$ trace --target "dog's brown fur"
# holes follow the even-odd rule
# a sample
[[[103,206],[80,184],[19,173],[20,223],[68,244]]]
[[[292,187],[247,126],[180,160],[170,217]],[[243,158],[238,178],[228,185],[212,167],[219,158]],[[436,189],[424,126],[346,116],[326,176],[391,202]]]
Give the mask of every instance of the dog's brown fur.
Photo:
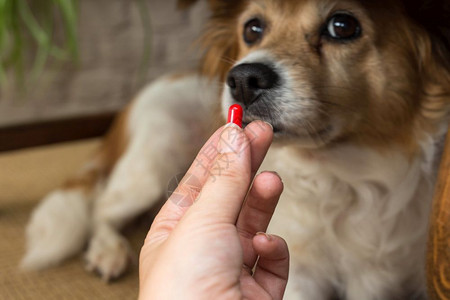
[[[119,276],[127,265],[127,241],[118,232],[122,225],[159,199],[170,176],[187,167],[197,150],[214,128],[212,120],[219,122],[219,94],[222,89],[222,108],[242,100],[231,93],[232,86],[224,84],[228,71],[236,65],[266,64],[280,74],[281,82],[254,103],[245,107],[245,123],[260,119],[271,122],[276,130],[277,145],[267,154],[268,169],[275,169],[283,176],[286,189],[272,224],[290,243],[294,286],[306,278],[310,284],[291,289],[291,297],[301,292],[308,299],[321,299],[333,289],[351,299],[397,299],[409,293],[424,293],[421,265],[428,217],[427,207],[433,181],[431,157],[437,156],[434,144],[448,117],[450,102],[450,30],[449,5],[440,0],[421,1],[305,0],[209,0],[212,15],[200,43],[205,50],[201,70],[202,75],[220,80],[219,86],[201,76],[170,77],[157,81],[142,92],[117,121],[94,158],[78,176],[68,182],[64,188],[51,193],[35,211],[28,227],[28,249],[23,266],[30,268],[42,268],[58,262],[80,250],[86,240],[90,240],[86,256],[92,270],[98,270],[106,280]],[[357,17],[363,33],[353,40],[334,40],[323,31],[331,16],[342,10]],[[244,24],[256,16],[266,23],[263,39],[250,46],[242,41]],[[309,241],[309,233],[325,232],[324,240]],[[181,0],[180,5],[186,7],[196,0]],[[63,217],[53,219],[57,210]],[[309,268],[324,272],[308,273]],[[74,228],[78,238],[72,242]],[[327,266],[321,261],[334,260]]]
[[[417,149],[417,133],[423,131],[430,133],[436,131],[436,120],[441,120],[450,101],[450,49],[449,45],[450,29],[448,14],[448,5],[442,1],[359,1],[363,7],[378,24],[373,24],[362,20],[365,33],[364,39],[369,39],[383,53],[370,53],[371,49],[361,42],[339,47],[330,43],[321,44],[318,34],[311,34],[306,27],[303,33],[299,29],[299,18],[292,17],[290,22],[285,20],[291,15],[299,16],[298,8],[307,9],[306,1],[231,1],[209,0],[213,13],[205,33],[201,41],[206,50],[202,66],[203,74],[223,79],[235,61],[244,56],[250,50],[242,41],[242,22],[238,19],[243,12],[246,16],[259,14],[259,6],[269,6],[265,11],[271,12],[270,6],[283,6],[283,15],[271,16],[273,36],[269,32],[261,44],[256,47],[269,49],[281,60],[287,60],[293,64],[302,63],[308,70],[314,86],[318,86],[329,81],[334,83],[341,78],[351,81],[359,90],[348,93],[344,90],[329,88],[328,93],[333,94],[335,101],[327,106],[341,107],[343,113],[353,112],[355,120],[354,124],[349,124],[340,139],[353,139],[362,144],[381,149],[385,146],[395,144],[414,155]],[[351,78],[346,78],[339,68],[324,69],[320,67],[321,51],[325,51],[332,58],[340,59],[346,56],[353,56],[351,61],[357,65]],[[375,55],[383,55],[384,69],[373,59]],[[315,18],[315,11],[311,10],[310,14],[302,11],[302,18]],[[389,91],[380,90],[386,85],[383,79],[389,79]],[[307,34],[308,44],[302,43],[304,38],[303,34]],[[370,78],[370,85],[360,80],[365,78]],[[356,2],[348,1],[346,5],[352,7]],[[315,24],[314,21],[308,20],[303,24]],[[282,24],[282,29],[276,24]]]

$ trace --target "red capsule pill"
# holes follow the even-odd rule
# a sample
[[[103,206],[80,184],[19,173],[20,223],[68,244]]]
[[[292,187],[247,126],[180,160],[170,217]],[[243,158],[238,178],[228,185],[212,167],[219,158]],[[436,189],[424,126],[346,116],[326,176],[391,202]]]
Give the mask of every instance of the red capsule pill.
[[[242,128],[243,109],[242,108],[239,104],[235,104],[231,106],[230,106],[228,114],[228,119],[227,123],[233,123],[237,125],[241,128]]]

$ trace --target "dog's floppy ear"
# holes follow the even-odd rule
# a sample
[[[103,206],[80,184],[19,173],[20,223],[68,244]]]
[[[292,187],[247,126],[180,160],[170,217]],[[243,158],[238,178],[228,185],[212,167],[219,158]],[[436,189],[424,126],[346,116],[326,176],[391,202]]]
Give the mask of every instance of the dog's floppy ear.
[[[226,74],[236,60],[238,55],[239,49],[238,22],[237,18],[245,7],[247,0],[208,0],[210,8],[212,13],[201,38],[199,42],[204,51],[201,67],[201,71],[205,76],[218,78],[219,80],[223,80]]]
[[[218,78],[222,80],[236,59],[238,52],[237,21],[237,17],[247,2],[247,0],[207,0],[211,14],[205,30],[201,38],[198,42],[204,51],[201,67],[201,71],[205,76]],[[177,0],[178,9],[187,9],[199,0]]]
[[[450,4],[450,0],[402,0],[407,14],[416,25],[418,29],[410,32],[411,40],[414,41],[417,52],[421,82],[422,96],[421,109],[422,121],[422,126],[430,127],[437,129],[442,120],[448,119],[450,115]]]
[[[412,19],[429,33],[433,54],[436,57],[450,70],[450,0],[403,0],[407,13]]]

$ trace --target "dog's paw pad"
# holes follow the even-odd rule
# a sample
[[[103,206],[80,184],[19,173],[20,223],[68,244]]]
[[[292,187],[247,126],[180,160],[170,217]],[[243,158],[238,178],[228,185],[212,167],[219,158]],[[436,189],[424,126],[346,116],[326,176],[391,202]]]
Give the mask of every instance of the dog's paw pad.
[[[109,237],[103,236],[99,236],[93,238],[85,255],[86,269],[91,272],[97,272],[105,282],[109,282],[110,280],[115,279],[122,275],[133,260],[133,254],[126,240],[122,237],[110,236]]]

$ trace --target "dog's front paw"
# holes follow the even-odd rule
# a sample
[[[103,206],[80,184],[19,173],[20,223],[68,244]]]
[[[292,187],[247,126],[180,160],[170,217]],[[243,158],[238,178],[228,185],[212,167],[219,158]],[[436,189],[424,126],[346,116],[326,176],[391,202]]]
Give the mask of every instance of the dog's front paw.
[[[90,242],[88,249],[85,255],[86,269],[91,272],[97,272],[106,283],[113,279],[117,278],[125,272],[130,263],[135,260],[134,255],[127,241],[115,231],[107,228],[96,231]]]

